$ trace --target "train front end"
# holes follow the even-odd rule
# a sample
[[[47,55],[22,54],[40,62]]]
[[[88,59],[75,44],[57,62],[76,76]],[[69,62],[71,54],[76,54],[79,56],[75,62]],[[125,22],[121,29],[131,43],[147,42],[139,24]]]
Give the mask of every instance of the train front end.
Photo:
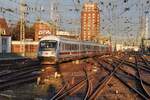
[[[40,60],[41,64],[55,64],[57,61],[57,43],[58,45],[57,41],[53,40],[42,40],[42,42],[41,40],[39,44],[38,59]]]

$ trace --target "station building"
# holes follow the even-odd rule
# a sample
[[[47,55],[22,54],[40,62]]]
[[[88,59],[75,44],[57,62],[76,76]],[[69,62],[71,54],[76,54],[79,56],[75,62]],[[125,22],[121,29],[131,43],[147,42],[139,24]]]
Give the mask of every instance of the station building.
[[[0,53],[11,53],[11,36],[7,35],[0,35]]]
[[[12,36],[8,35],[8,26],[6,21],[5,18],[0,18],[0,53],[11,53],[11,37]]]
[[[35,41],[36,41],[40,40],[43,36],[52,35],[56,35],[56,26],[54,24],[45,22],[43,21],[38,21],[34,24],[35,34]]]
[[[39,40],[44,36],[52,35],[56,35],[56,29],[55,25],[51,24],[53,23],[49,23],[42,21],[38,21],[34,23],[34,27],[35,31],[34,36],[34,40],[32,39],[25,39],[25,40],[24,42],[18,41],[12,41],[12,45],[11,49],[13,53],[16,53],[21,54],[23,50],[22,49],[23,45],[25,49],[25,51],[24,49],[25,53],[25,56],[31,57],[35,57],[37,56],[38,44]]]
[[[11,46],[12,53],[19,54],[21,55],[23,50],[22,51],[22,46],[24,46],[25,50],[25,56],[32,57],[36,57],[37,55],[38,45],[38,41],[29,40],[25,40],[23,44],[21,41],[12,41]]]
[[[67,31],[57,31],[56,34],[56,36],[67,37],[65,38],[75,39],[79,39],[79,35],[77,34],[72,33]]]

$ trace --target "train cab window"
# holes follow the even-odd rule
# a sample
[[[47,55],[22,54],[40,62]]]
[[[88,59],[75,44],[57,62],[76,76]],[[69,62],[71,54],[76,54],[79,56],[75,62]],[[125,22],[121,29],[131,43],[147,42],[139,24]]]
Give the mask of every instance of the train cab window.
[[[40,42],[40,49],[44,50],[51,49],[56,49],[57,47],[57,41],[44,40]]]

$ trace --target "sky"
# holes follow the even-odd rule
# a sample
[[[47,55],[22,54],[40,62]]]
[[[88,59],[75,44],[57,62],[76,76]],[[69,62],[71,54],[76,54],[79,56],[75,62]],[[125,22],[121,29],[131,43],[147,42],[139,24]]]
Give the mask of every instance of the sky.
[[[101,19],[100,18],[101,23],[100,30],[102,35],[108,36],[111,35],[114,39],[116,38],[119,40],[131,38],[135,38],[140,34],[141,20],[141,16],[145,17],[150,18],[150,13],[149,15],[150,7],[150,0],[91,0],[89,1],[96,2],[97,2],[100,9],[100,13]],[[88,0],[23,0],[25,1],[27,5],[26,12],[27,12],[25,21],[26,20],[30,26],[31,25],[32,25],[38,17],[39,19],[46,21],[55,21],[57,18],[57,25],[59,25],[61,29],[69,31],[73,31],[75,33],[79,33],[80,31],[80,15],[82,8],[84,2],[88,2]],[[15,25],[16,23],[19,19],[19,6],[20,0],[0,0],[0,16],[6,18],[9,25]],[[149,32],[150,30],[150,21],[148,21],[149,25]],[[13,10],[13,12],[8,10],[11,9]]]

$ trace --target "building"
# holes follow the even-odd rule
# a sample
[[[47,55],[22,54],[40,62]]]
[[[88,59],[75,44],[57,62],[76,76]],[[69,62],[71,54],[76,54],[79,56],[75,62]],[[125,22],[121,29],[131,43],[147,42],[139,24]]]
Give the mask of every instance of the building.
[[[96,41],[100,34],[100,12],[98,7],[96,3],[85,3],[83,7],[83,9],[81,13],[81,34],[80,36],[81,40]]]
[[[56,35],[56,26],[50,23],[45,22],[41,21],[37,21],[34,25],[35,33],[35,41],[37,41],[44,36],[49,35]]]
[[[0,18],[0,35],[4,35],[8,34],[8,26],[6,21],[5,18]]]
[[[116,51],[139,51],[139,46],[126,46],[122,44],[116,44],[115,47]],[[114,51],[114,50],[113,49],[113,51]]]
[[[11,36],[9,35],[1,35],[0,38],[0,53],[11,53]]]
[[[36,57],[37,56],[38,46],[38,41],[27,40],[24,42],[25,48],[25,55],[23,56],[32,57]],[[11,44],[11,52],[16,54],[21,55],[22,53],[21,48],[21,44],[20,46],[21,42],[19,41],[12,41]]]
[[[58,36],[64,37],[68,38],[75,39],[79,38],[79,35],[77,34],[72,33],[65,31],[57,31],[56,34]]]

